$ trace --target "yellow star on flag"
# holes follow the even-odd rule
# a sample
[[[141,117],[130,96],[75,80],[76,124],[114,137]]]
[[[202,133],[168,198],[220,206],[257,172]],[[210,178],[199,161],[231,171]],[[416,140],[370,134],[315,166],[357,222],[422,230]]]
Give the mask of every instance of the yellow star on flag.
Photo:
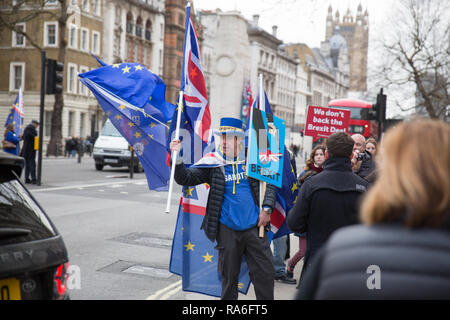
[[[150,125],[151,128],[155,127],[157,125],[153,122],[151,122]]]
[[[244,285],[244,283],[240,282],[238,284],[238,289],[243,289]]]
[[[201,256],[204,258],[204,262],[211,262],[212,264],[212,260],[211,260],[213,256],[214,255],[209,255],[208,251],[206,254],[207,255]]]
[[[189,240],[187,245],[183,245],[186,247],[186,251],[190,251],[188,250],[194,251],[194,249],[195,245],[193,244],[192,244]]]
[[[192,192],[194,189],[195,188],[188,187],[185,191],[185,195],[186,197],[191,196],[192,196]]]
[[[136,65],[138,66],[135,66],[135,71],[141,70],[144,68],[140,65]]]
[[[120,115],[116,115],[114,118],[117,120],[121,120],[122,118],[122,116]]]
[[[126,107],[122,105],[121,105],[118,107],[122,110],[124,110]]]
[[[148,137],[152,139],[154,139],[154,135],[152,134],[148,134]]]
[[[296,185],[298,184],[294,183],[291,189],[292,193],[299,188],[296,187],[298,186]]]
[[[137,132],[133,135],[137,138],[141,137],[141,133],[139,132]]]
[[[114,64],[113,63],[112,68],[119,68],[119,64]]]
[[[130,121],[131,122],[128,122],[129,127],[133,127],[134,125],[134,123]]]
[[[123,71],[123,75],[125,73],[129,73],[130,67],[126,66],[126,67],[122,69]]]

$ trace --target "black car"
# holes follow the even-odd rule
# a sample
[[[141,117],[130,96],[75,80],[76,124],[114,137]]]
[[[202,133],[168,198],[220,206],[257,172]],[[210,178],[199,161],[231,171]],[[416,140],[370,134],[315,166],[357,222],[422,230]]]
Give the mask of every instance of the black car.
[[[68,271],[68,254],[61,236],[41,207],[19,179],[25,159],[0,151],[0,300],[41,299],[68,299],[67,285]]]

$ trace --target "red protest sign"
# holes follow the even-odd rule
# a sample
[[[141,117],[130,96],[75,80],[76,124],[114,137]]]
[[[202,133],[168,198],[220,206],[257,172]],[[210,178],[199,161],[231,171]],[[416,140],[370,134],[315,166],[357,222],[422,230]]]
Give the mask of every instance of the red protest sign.
[[[308,106],[307,117],[305,127],[305,135],[314,137],[314,141],[318,138],[327,137],[336,132],[348,132],[348,128],[350,119],[350,110],[345,110],[335,109],[323,107],[313,106]]]

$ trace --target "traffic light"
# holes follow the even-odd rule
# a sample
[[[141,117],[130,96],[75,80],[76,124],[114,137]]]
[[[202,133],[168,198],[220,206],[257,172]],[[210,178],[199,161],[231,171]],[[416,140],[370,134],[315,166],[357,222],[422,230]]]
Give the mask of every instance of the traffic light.
[[[379,106],[378,115],[377,119],[379,123],[384,123],[386,119],[386,103],[387,97],[384,93],[383,95],[383,89],[381,89],[379,94],[377,96],[377,101],[379,101]]]
[[[46,68],[46,94],[61,94],[63,91],[63,76],[64,64],[55,60],[51,59],[47,59]]]
[[[372,105],[372,109],[369,111],[368,116],[368,120],[375,120],[379,122],[379,123],[383,123],[385,121],[386,117],[386,100],[387,96],[383,93],[383,89],[381,88],[380,92],[377,96],[377,100],[375,104]]]

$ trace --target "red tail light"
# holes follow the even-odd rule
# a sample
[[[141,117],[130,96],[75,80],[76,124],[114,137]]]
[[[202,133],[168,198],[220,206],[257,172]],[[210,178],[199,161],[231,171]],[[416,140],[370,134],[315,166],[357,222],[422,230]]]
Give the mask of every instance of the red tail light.
[[[65,294],[67,290],[67,284],[68,274],[67,272],[69,267],[69,263],[67,262],[68,263],[61,264],[57,269],[55,273],[54,280],[54,298],[58,300],[59,299],[63,299]]]

